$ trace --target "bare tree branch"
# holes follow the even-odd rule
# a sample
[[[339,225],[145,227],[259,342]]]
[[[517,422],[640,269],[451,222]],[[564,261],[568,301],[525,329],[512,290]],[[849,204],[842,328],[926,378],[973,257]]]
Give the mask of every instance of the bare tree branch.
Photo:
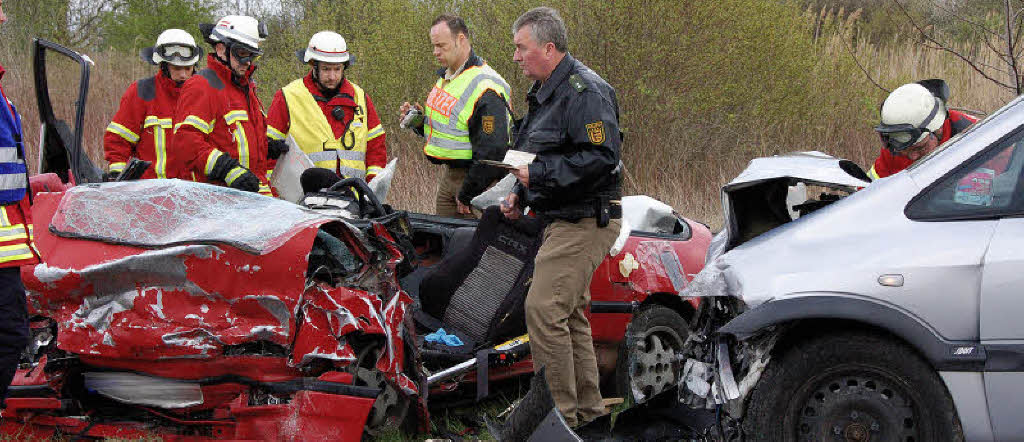
[[[1013,79],[1013,85],[1017,95],[1021,95],[1021,82],[1016,58],[1012,56],[1015,46],[1013,23],[1011,16],[1011,9],[1010,0],[1004,0],[1006,14],[1005,19],[1005,24],[1007,51],[1008,57],[1007,61],[1009,65],[1009,69]]]
[[[1002,37],[999,34],[993,31],[983,23],[979,23],[964,17],[956,12],[956,11],[945,6],[940,3],[933,0],[931,3],[935,8],[947,13],[952,17],[958,20],[968,24],[981,30],[988,34],[998,37]]]
[[[960,52],[941,42],[926,31],[917,23],[903,4],[898,0],[893,0],[902,13],[910,22],[913,27],[920,35],[923,40],[931,43],[931,45],[925,44],[925,46],[934,49],[944,51],[960,59],[966,63],[974,70],[988,80],[998,85],[1014,91],[1019,95],[1020,93],[1015,80],[1015,85],[1010,85],[1002,81],[995,79],[982,69],[975,60],[960,53]],[[1007,63],[1015,73],[1014,65]]]
[[[850,44],[844,36],[840,37],[850,56],[855,62],[858,67],[864,74],[867,79],[875,86],[881,90],[887,93],[891,92],[891,91],[881,86],[870,74],[860,62],[857,58]]]

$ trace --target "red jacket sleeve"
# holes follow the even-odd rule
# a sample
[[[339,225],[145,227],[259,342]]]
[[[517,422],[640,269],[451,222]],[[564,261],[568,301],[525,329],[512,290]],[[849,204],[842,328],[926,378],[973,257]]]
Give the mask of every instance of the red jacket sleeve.
[[[875,161],[873,166],[869,172],[869,176],[874,180],[887,177],[903,170],[910,166],[913,162],[909,158],[894,155],[886,149],[882,148],[879,155]]]
[[[122,96],[119,109],[106,129],[103,140],[104,156],[109,163],[108,170],[113,171],[122,171],[126,163],[132,155],[134,148],[140,140],[145,111],[143,103],[138,96],[137,83],[132,83]]]
[[[386,141],[386,135],[369,94],[365,95],[367,111],[367,123],[368,127],[367,144],[367,148],[365,162],[367,170],[366,180],[368,181],[381,172],[387,163]]]
[[[267,115],[267,137],[274,140],[281,140],[285,138],[289,131],[290,127],[290,116],[282,90],[278,90],[273,97],[272,102]]]
[[[183,85],[174,118],[176,122],[173,139],[173,150],[181,152],[188,152],[187,168],[196,172],[198,176],[206,177],[212,164],[220,154],[211,141],[210,136],[217,118],[213,103],[216,92],[209,87],[205,78],[195,75]]]

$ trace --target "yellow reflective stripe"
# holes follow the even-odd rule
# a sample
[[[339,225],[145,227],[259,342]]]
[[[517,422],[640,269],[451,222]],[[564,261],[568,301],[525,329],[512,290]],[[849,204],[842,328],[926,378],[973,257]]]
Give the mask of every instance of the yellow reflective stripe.
[[[876,171],[874,166],[872,166],[872,167],[868,173],[869,178],[873,181],[876,180],[880,179],[880,178]]]
[[[250,168],[250,154],[246,135],[243,127],[241,121],[236,123],[237,128],[234,135],[238,144],[239,158],[239,163],[246,168]]]
[[[5,210],[1,207],[0,208],[0,227],[6,227],[11,226],[11,222],[10,222]]]
[[[384,135],[384,130],[382,126],[378,124],[378,126],[374,128],[368,132],[367,139],[368,141],[373,139],[382,135]]]
[[[208,157],[205,168],[205,175],[209,176],[211,174],[214,167],[217,161],[224,153],[218,150],[213,150]]]
[[[284,140],[286,137],[286,135],[277,129],[269,125],[267,127],[267,135],[270,139],[277,140]]]
[[[175,133],[183,125],[188,125],[194,127],[205,134],[209,134],[213,131],[212,123],[205,122],[201,117],[190,115],[185,118],[185,120],[175,126]]]
[[[0,246],[0,263],[16,261],[35,258],[30,249],[26,244],[15,244],[17,245],[4,246]]]
[[[240,167],[236,167],[229,172],[225,178],[225,183],[231,185],[235,180],[246,172],[246,170]]]
[[[225,114],[224,118],[227,124],[230,125],[234,124],[240,121],[246,121],[249,119],[246,110],[235,110],[229,112]]]
[[[124,126],[119,124],[115,122],[112,122],[107,126],[106,131],[119,135],[130,143],[134,144],[139,141],[139,136],[135,133]]]
[[[108,167],[108,171],[111,172],[117,172],[119,173],[123,171],[126,166],[126,162],[117,162],[113,163],[110,163]]]
[[[266,176],[268,179],[268,180],[272,177],[273,171],[272,169],[266,171]]]
[[[164,128],[162,125],[154,128],[155,155],[156,159],[155,164],[154,171],[157,178],[167,178],[166,172],[167,160],[166,137]]]
[[[173,128],[172,119],[168,118],[162,119],[156,116],[146,116],[143,127],[158,126],[168,129]]]
[[[379,174],[382,170],[383,172],[383,168],[378,166],[369,166],[368,168],[367,166],[366,174],[368,175]]]
[[[259,187],[258,193],[269,196],[273,196],[271,190],[269,186],[261,183]]]
[[[15,225],[17,226],[6,227],[0,228],[0,242],[5,242],[23,239],[28,239],[29,237],[23,225]]]

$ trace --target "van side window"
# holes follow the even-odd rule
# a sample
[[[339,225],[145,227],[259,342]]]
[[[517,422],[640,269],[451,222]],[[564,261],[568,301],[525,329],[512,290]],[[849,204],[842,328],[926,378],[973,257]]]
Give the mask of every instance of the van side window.
[[[1024,131],[1021,131],[973,160],[965,167],[961,167],[954,173],[945,177],[911,202],[906,211],[908,217],[915,220],[930,221],[961,219],[983,219],[1023,213],[1021,173],[1024,162]]]

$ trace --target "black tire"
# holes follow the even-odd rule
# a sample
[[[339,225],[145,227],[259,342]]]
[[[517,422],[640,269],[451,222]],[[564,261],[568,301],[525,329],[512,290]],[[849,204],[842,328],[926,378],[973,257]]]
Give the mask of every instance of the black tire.
[[[670,308],[662,305],[653,304],[642,307],[633,317],[627,328],[620,348],[614,377],[616,392],[626,400],[637,404],[645,402],[658,394],[673,389],[682,370],[682,363],[675,356],[680,353],[688,335],[688,324],[680,315]]]
[[[743,429],[748,441],[868,440],[875,441],[963,441],[963,436],[953,403],[945,387],[933,369],[910,346],[889,337],[869,332],[844,332],[815,337],[789,347],[772,359],[748,399],[748,408],[743,420]]]

